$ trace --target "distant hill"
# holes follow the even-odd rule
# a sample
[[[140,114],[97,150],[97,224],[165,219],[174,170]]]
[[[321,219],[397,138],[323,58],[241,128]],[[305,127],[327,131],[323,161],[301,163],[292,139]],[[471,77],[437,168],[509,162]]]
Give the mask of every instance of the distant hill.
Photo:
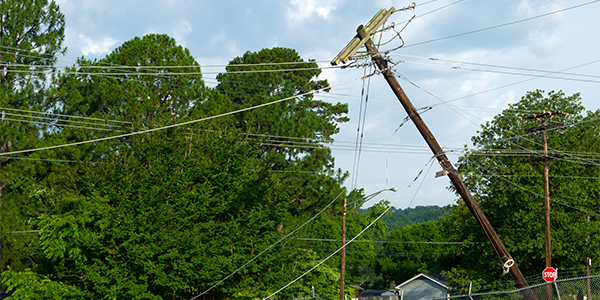
[[[386,214],[380,219],[387,223],[390,232],[398,228],[417,223],[422,223],[437,220],[446,213],[445,208],[438,206],[418,206],[414,208],[398,209],[394,207],[391,208],[391,215]]]

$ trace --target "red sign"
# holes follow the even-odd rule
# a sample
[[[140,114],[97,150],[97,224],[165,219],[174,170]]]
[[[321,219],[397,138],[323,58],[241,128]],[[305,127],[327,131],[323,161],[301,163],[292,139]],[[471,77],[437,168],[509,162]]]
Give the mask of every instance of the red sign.
[[[558,277],[557,270],[551,267],[546,267],[542,273],[542,275],[543,279],[547,282],[554,282],[557,278]]]

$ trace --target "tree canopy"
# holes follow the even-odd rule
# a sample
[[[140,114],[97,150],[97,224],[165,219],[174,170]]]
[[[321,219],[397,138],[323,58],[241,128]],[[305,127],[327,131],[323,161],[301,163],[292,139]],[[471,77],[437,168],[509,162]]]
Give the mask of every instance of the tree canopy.
[[[217,76],[218,84],[216,88],[220,92],[228,95],[239,108],[245,108],[263,104],[285,98],[292,98],[260,110],[254,110],[237,114],[236,127],[249,134],[256,134],[265,154],[282,154],[270,158],[280,166],[287,160],[297,159],[301,154],[312,153],[312,149],[308,147],[294,148],[279,147],[277,141],[280,137],[297,139],[308,144],[315,144],[319,142],[330,142],[333,135],[339,132],[338,123],[349,121],[345,115],[348,111],[347,104],[333,104],[320,100],[315,100],[314,94],[304,94],[312,91],[327,92],[328,82],[317,78],[321,72],[317,64],[313,61],[304,61],[294,49],[276,47],[271,49],[266,49],[256,52],[246,52],[243,56],[234,58],[227,67],[227,72]]]
[[[43,144],[39,137],[43,131],[47,129],[45,122],[36,122],[29,117],[25,111],[32,110],[40,111],[48,89],[47,83],[49,78],[45,75],[45,66],[54,64],[58,55],[66,52],[63,46],[65,19],[55,1],[42,0],[24,1],[5,0],[0,3],[0,60],[3,64],[0,68],[0,106],[3,110],[3,120],[0,124],[0,152],[5,152],[33,148]],[[0,161],[0,271],[9,266],[21,268],[25,252],[19,250],[31,240],[25,236],[17,237],[12,232],[24,230],[28,227],[24,221],[30,217],[31,206],[27,196],[27,178],[42,173],[47,174],[47,165],[41,164],[34,171],[31,164],[24,161],[11,160],[1,156]]]
[[[141,38],[136,37],[124,43],[102,59],[94,61],[83,58],[78,59],[77,65],[67,71],[82,73],[76,76],[69,74],[61,76],[56,84],[55,96],[48,105],[66,115],[77,115],[129,122],[130,126],[137,129],[173,123],[189,116],[196,109],[207,99],[199,65],[188,49],[176,44],[175,39],[163,34],[148,34]]]
[[[23,264],[2,269],[2,284],[15,291],[13,298],[24,299],[37,295],[46,298],[112,299],[116,297],[151,299],[171,299],[190,298],[208,289],[308,219],[336,196],[345,193],[342,183],[347,175],[334,169],[330,149],[315,143],[313,149],[296,151],[293,147],[280,146],[269,156],[263,144],[239,126],[239,118],[223,117],[218,119],[146,134],[52,150],[45,153],[59,160],[21,164],[26,167],[6,183],[9,196],[25,203],[22,214],[13,219],[25,229],[39,230],[39,237],[29,236],[26,244],[9,245],[13,251],[22,253],[19,260]],[[76,65],[55,77],[43,101],[46,113],[57,113],[69,119],[88,117],[86,126],[65,126],[55,123],[39,130],[41,143],[54,144],[81,141],[213,116],[243,107],[229,98],[238,91],[224,92],[204,86],[199,65],[187,50],[165,35],[150,34],[126,42],[104,58],[96,61],[80,58]],[[203,298],[255,298],[274,291],[312,267],[322,258],[315,250],[301,247],[293,240],[286,240],[209,292]],[[345,106],[312,101],[295,107],[297,125],[307,114],[315,129],[306,137],[321,141],[319,128],[328,128],[328,139],[337,129],[336,122],[345,120]],[[281,293],[279,297],[301,297],[310,295],[309,283],[314,285],[321,296],[329,298],[336,295],[335,282],[340,282],[336,266],[327,263]],[[285,84],[292,90],[306,88],[307,83],[297,78]],[[327,213],[336,217],[340,210],[333,210]],[[260,53],[278,52],[266,49]],[[266,112],[278,109],[265,107]]]
[[[600,137],[600,111],[584,111],[579,94],[567,96],[561,91],[547,93],[538,90],[528,93],[517,102],[485,124],[472,140],[477,149],[459,158],[458,171],[525,276],[538,275],[545,267],[544,211],[542,185],[542,166],[528,159],[542,157],[542,143],[539,133],[527,133],[524,129],[540,126],[539,120],[521,120],[521,116],[553,110],[568,113],[568,115],[545,120],[550,124],[564,124],[562,129],[555,128],[546,130],[550,155],[556,158],[549,169],[550,175],[552,265],[563,269],[583,267],[586,256],[597,256],[600,243],[598,239],[600,202],[600,160],[597,155],[600,151],[600,145],[597,141]],[[497,281],[502,275],[501,262],[464,204],[461,200],[442,220],[451,240],[464,241],[459,258],[459,264],[446,274],[457,283],[467,283],[471,281],[488,282]]]

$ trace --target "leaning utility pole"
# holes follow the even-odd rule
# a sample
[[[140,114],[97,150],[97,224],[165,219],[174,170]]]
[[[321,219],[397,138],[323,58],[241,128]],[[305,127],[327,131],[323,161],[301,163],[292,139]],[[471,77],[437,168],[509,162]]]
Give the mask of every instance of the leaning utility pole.
[[[393,7],[389,10],[381,9],[370,22],[365,26],[359,26],[357,30],[357,34],[353,39],[331,63],[332,65],[336,65],[341,62],[345,63],[350,57],[354,55],[363,44],[367,47],[368,53],[376,63],[379,69],[411,119],[427,143],[450,180],[481,227],[498,255],[502,260],[504,269],[508,271],[518,287],[523,288],[528,287],[528,283],[504,245],[472,196],[433,135],[424,122],[406,95],[388,66],[387,61],[382,58],[377,49],[370,38],[370,35],[382,26],[392,13],[396,11]],[[535,299],[535,295],[529,290],[526,293],[527,298]]]
[[[556,124],[546,124],[545,117],[553,118],[556,115],[568,115],[564,112],[549,111],[551,112],[537,113],[532,115],[519,117],[522,119],[537,120],[541,122],[540,126],[526,129],[526,133],[541,132],[542,134],[543,148],[543,156],[540,158],[530,158],[530,161],[543,161],[543,182],[544,204],[545,243],[545,259],[546,267],[552,267],[551,260],[551,244],[550,221],[549,181],[549,161],[559,157],[560,155],[549,156],[548,151],[548,145],[546,131],[549,129],[562,127],[562,124],[554,123]]]

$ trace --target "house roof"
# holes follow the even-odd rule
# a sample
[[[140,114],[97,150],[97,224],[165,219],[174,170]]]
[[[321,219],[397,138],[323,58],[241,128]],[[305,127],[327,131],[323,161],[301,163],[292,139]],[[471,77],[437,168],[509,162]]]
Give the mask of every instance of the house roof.
[[[441,274],[437,273],[421,273],[395,287],[397,289],[399,289],[411,282],[418,279],[422,279],[424,278],[430,280],[435,283],[447,289],[447,281]]]
[[[387,290],[365,290],[360,293],[361,298],[362,297],[375,296],[386,296],[383,294],[390,295],[394,295],[394,293]]]

